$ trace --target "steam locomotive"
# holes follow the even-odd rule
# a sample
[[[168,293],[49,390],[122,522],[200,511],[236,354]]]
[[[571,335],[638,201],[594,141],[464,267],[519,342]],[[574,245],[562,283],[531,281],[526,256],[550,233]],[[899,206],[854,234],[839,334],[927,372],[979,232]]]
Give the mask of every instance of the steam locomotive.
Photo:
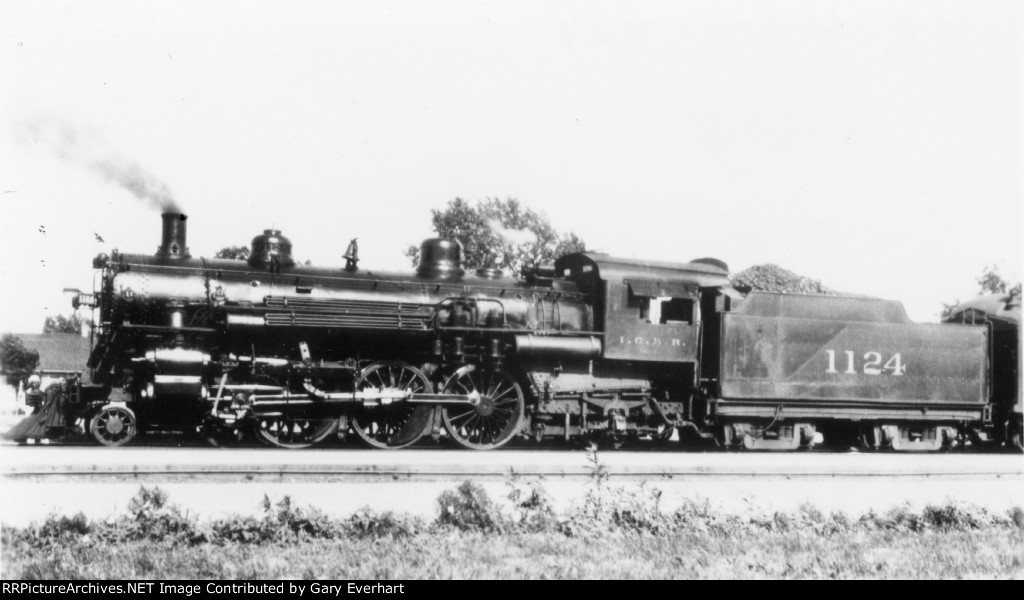
[[[349,435],[374,448],[403,448],[429,435],[476,451],[501,447],[512,440],[602,440],[614,445],[630,442],[697,442],[755,450],[795,450],[826,442],[905,451],[936,451],[969,441],[1019,440],[1019,390],[992,395],[991,324],[913,324],[899,302],[860,297],[791,295],[737,290],[730,283],[726,264],[711,258],[682,263],[639,261],[586,252],[561,256],[553,266],[528,268],[516,279],[490,267],[466,273],[457,242],[433,238],[423,243],[416,273],[379,273],[360,269],[355,241],[348,248],[345,267],[325,268],[295,264],[290,240],[274,229],[255,236],[247,261],[190,257],[184,214],[164,213],[161,244],[155,255],[111,253],[93,260],[99,276],[93,292],[76,296],[74,306],[96,310],[93,348],[84,374],[53,389],[47,406],[49,434],[85,432],[101,444],[121,447],[145,430],[195,430],[217,445],[250,435],[275,447],[300,448]]]

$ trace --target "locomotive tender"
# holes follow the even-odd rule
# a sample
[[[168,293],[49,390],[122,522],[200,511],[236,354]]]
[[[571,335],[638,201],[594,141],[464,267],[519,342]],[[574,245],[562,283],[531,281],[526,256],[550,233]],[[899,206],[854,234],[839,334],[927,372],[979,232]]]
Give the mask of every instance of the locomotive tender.
[[[823,439],[897,450],[939,450],[969,439],[992,437],[992,409],[989,378],[989,329],[983,326],[911,324],[899,302],[857,297],[741,293],[731,286],[725,264],[711,258],[682,263],[639,261],[586,252],[562,256],[552,267],[534,267],[517,279],[490,268],[465,273],[458,243],[439,239],[425,240],[415,274],[379,273],[360,269],[354,241],[341,268],[295,265],[289,240],[273,229],[255,237],[248,261],[190,257],[184,214],[164,213],[161,245],[155,255],[113,254],[96,257],[97,284],[93,294],[79,294],[73,304],[97,310],[94,345],[85,375],[53,390],[51,429],[85,430],[101,444],[120,447],[144,430],[197,430],[215,444],[240,438],[248,431],[272,445],[296,449],[350,434],[375,448],[405,448],[427,435],[449,438],[467,449],[495,449],[515,438],[571,440],[598,437],[618,444],[630,440],[711,440],[724,447],[771,450],[807,449]]]

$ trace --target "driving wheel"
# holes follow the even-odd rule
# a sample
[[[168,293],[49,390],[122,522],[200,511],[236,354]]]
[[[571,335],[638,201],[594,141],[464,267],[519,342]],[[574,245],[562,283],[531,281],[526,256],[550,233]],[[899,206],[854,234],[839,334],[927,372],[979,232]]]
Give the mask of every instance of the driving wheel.
[[[353,412],[351,422],[353,430],[360,440],[371,447],[383,449],[397,449],[412,445],[424,435],[431,425],[433,405],[412,403],[399,400],[370,407],[360,407]],[[431,391],[431,385],[426,375],[416,367],[400,361],[377,362],[363,369],[357,386],[357,390],[377,389],[383,392],[392,391],[418,393]]]
[[[441,413],[446,429],[456,443],[470,449],[483,450],[501,447],[519,432],[524,413],[525,400],[522,388],[510,374],[503,370],[477,367],[473,364],[461,368],[448,378],[444,386],[444,393],[450,394],[469,395],[473,399],[470,404],[446,405]]]
[[[283,448],[296,449],[309,447],[325,439],[337,430],[338,422],[336,418],[291,417],[284,415],[266,415],[257,417],[255,427],[255,433],[258,439],[265,443]]]

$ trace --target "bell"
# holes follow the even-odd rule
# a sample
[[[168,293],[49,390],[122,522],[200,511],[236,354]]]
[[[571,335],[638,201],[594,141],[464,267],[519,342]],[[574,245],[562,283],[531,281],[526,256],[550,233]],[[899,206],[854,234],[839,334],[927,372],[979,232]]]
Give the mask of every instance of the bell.
[[[341,256],[346,260],[345,270],[349,271],[353,271],[357,270],[357,263],[359,262],[358,253],[358,247],[357,238],[353,238],[350,242],[345,253]]]

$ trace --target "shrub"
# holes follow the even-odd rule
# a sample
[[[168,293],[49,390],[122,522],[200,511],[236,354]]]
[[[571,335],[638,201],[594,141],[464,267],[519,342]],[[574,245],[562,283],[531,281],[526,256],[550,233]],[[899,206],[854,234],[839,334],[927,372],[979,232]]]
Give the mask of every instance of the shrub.
[[[590,487],[581,505],[574,507],[560,524],[560,531],[566,535],[574,537],[594,535],[610,531],[625,531],[655,533],[673,530],[674,524],[672,517],[661,512],[660,503],[662,494],[661,490],[651,487],[645,482],[641,482],[638,488],[634,490],[618,486],[608,486],[610,474],[606,466],[601,462],[597,445],[592,442],[586,450]]]
[[[557,525],[558,521],[549,496],[540,481],[524,482],[519,474],[512,471],[506,484],[509,488],[508,498],[512,506],[511,522],[513,526],[523,531],[532,532],[545,531]]]
[[[914,512],[906,505],[894,507],[881,516],[870,510],[859,519],[858,525],[873,529],[919,532],[931,529],[944,530],[968,530],[994,526],[1001,527],[1009,526],[1013,518],[1011,513],[1008,518],[993,514],[983,508],[967,506],[959,503],[948,503],[943,505],[928,505],[920,512]]]
[[[564,534],[571,537],[585,537],[611,532],[628,532],[658,534],[675,530],[678,526],[674,516],[662,512],[660,506],[662,492],[642,481],[636,490],[615,486],[603,486],[588,491],[581,504],[574,507],[568,512],[565,519],[559,522],[559,530]]]
[[[1016,525],[1019,530],[1024,531],[1024,510],[1018,506],[1014,506],[1009,512],[1009,520]]]
[[[205,536],[198,531],[192,519],[175,505],[169,504],[167,493],[157,487],[150,489],[142,486],[128,504],[129,515],[117,520],[104,529],[104,537],[119,540],[166,540],[196,543],[205,541]]]
[[[454,527],[461,530],[470,531],[500,532],[505,529],[505,520],[498,509],[481,486],[470,481],[465,481],[455,490],[447,490],[441,494],[437,501],[439,510],[437,521],[438,525]]]
[[[221,542],[230,542],[250,544],[258,544],[268,542],[286,543],[298,541],[304,538],[319,539],[333,539],[344,534],[343,528],[336,522],[317,509],[296,507],[289,496],[285,496],[275,505],[268,496],[264,496],[262,518],[235,516],[213,522],[211,528],[214,539]]]
[[[218,542],[249,543],[261,543],[268,540],[267,532],[263,521],[250,516],[239,516],[236,515],[216,521],[210,526],[213,534],[212,539]]]
[[[613,489],[606,507],[610,524],[614,527],[628,530],[655,534],[670,530],[672,523],[672,519],[662,512],[660,506],[662,493],[660,489],[655,488],[642,481],[636,491],[619,488]]]
[[[413,536],[428,529],[426,524],[418,517],[386,511],[382,513],[378,513],[370,507],[363,507],[347,519],[344,524],[344,530],[348,536],[358,538],[372,538],[387,537],[396,538]]]
[[[507,482],[511,514],[503,512],[480,485],[467,481],[437,497],[438,515],[433,525],[417,517],[364,507],[345,519],[332,519],[315,508],[299,508],[287,495],[276,503],[264,495],[262,515],[222,518],[203,528],[169,501],[166,493],[158,488],[141,487],[128,504],[128,514],[103,521],[91,521],[80,513],[70,517],[51,515],[41,524],[23,528],[3,528],[0,539],[5,547],[32,547],[59,554],[60,560],[36,561],[24,566],[23,577],[76,576],[65,569],[67,549],[135,541],[196,544],[208,541],[220,544],[291,544],[314,539],[353,539],[406,538],[430,531],[435,526],[463,531],[493,533],[559,533],[573,538],[631,534],[654,535],[677,534],[725,539],[740,536],[762,536],[767,532],[804,540],[806,535],[825,537],[875,532],[919,533],[929,531],[968,531],[995,528],[1024,531],[1024,511],[1019,506],[1006,513],[994,514],[984,509],[955,503],[927,506],[918,512],[903,504],[880,514],[871,510],[854,520],[839,511],[827,515],[812,505],[802,505],[797,511],[761,513],[752,510],[744,516],[718,512],[707,502],[688,501],[669,514],[662,511],[660,490],[644,484],[627,488],[606,485],[607,473],[592,452],[593,484],[581,502],[559,515],[540,481],[525,481],[513,472]]]
[[[952,504],[948,504],[940,506],[929,505],[924,508],[921,520],[931,527],[942,529],[978,529],[987,516],[984,511],[979,512],[966,510],[962,507]]]
[[[921,532],[927,525],[919,513],[914,513],[907,504],[893,507],[880,516],[872,508],[859,519],[858,524],[869,529],[877,529],[895,531]]]
[[[293,506],[290,496],[285,496],[276,505],[276,510],[274,510],[268,497],[264,497],[264,520],[275,533],[274,537],[279,540],[289,537],[332,538],[337,537],[339,531],[336,523],[318,509],[312,507],[305,509]]]
[[[83,513],[80,512],[72,517],[50,515],[38,529],[35,535],[40,538],[53,538],[80,537],[89,534],[93,527]]]
[[[849,533],[854,526],[853,522],[844,512],[832,512],[829,518],[821,524],[821,532],[825,535],[839,535]]]

